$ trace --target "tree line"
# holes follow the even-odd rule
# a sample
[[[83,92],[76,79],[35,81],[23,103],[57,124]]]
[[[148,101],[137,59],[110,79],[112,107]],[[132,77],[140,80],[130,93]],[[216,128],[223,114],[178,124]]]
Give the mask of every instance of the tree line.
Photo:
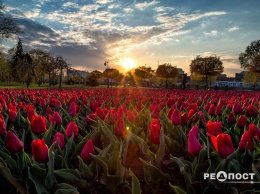
[[[47,51],[39,49],[33,49],[27,52],[23,50],[22,40],[19,38],[16,48],[10,49],[7,55],[0,51],[0,82],[13,81],[26,84],[27,89],[32,82],[35,82],[41,85],[45,80],[45,76],[48,75],[48,81],[50,86],[59,83],[59,87],[61,87],[63,71],[66,69],[72,69],[71,65],[67,63],[65,59],[61,56],[54,56]],[[105,70],[101,72],[97,70],[92,71],[85,82],[91,85],[98,85],[98,79],[102,77],[105,78],[108,87],[112,86],[111,81],[114,80],[119,80],[128,79],[128,81],[133,82],[137,79],[143,83],[155,76],[165,80],[165,88],[168,88],[168,80],[174,78],[178,77],[178,70],[176,66],[173,66],[169,63],[159,64],[156,70],[151,69],[151,67],[143,66],[138,67],[124,75],[117,70],[108,66],[108,61],[105,61],[104,65],[106,66]],[[254,84],[260,83],[260,40],[255,40],[249,45],[244,52],[240,53],[238,58],[242,68],[249,71],[245,76],[245,81]],[[203,76],[205,79],[206,86],[208,86],[208,78],[214,76],[221,74],[224,70],[223,63],[220,59],[220,57],[215,55],[211,56],[202,57],[198,55],[191,61],[190,68],[191,76]],[[4,13],[5,8],[0,0],[0,43],[4,40],[21,33],[21,28],[16,24],[11,16]],[[185,87],[187,76],[185,73],[182,78],[182,83]]]

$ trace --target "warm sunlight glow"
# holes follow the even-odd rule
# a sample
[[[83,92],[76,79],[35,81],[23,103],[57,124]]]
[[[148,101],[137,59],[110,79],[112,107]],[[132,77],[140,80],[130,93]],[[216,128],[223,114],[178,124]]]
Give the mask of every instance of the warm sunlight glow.
[[[126,59],[125,58],[122,62],[122,66],[126,69],[128,70],[135,67],[134,60],[130,58]]]

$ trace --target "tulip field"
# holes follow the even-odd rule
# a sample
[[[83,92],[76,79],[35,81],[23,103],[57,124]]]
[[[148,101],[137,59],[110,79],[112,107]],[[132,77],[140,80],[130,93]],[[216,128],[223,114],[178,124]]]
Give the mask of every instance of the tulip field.
[[[204,193],[250,194],[260,192],[260,147],[259,143],[260,131],[260,92],[224,91],[147,89],[131,88],[115,88],[111,89],[33,89],[29,90],[7,89],[0,89],[0,193],[41,194],[99,194],[103,193],[112,194],[155,194],[160,193],[164,194],[173,193],[180,194],[189,193],[193,194]],[[218,177],[219,172],[225,172],[227,176],[222,179]]]

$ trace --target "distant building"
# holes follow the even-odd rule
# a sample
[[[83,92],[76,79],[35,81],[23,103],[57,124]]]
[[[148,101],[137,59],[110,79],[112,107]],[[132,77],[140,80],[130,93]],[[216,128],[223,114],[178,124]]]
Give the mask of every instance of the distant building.
[[[243,77],[247,71],[243,71],[239,73],[236,73],[235,76],[235,81],[241,82],[243,79]]]
[[[66,75],[68,78],[77,77],[86,78],[90,73],[86,71],[79,70],[73,69],[68,69]]]
[[[235,78],[233,77],[227,77],[227,75],[225,74],[219,74],[217,77],[217,81],[235,81]]]
[[[177,81],[180,82],[182,82],[185,74],[183,70],[181,69],[183,68],[177,68],[178,72],[178,77]]]

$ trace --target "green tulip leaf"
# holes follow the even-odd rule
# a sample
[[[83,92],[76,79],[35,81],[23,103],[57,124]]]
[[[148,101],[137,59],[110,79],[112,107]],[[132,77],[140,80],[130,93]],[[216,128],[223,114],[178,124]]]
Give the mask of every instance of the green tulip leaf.
[[[173,186],[170,182],[169,185],[172,190],[175,194],[187,194],[187,192],[186,192],[179,187],[177,186]]]
[[[10,171],[10,169],[6,167],[0,162],[0,174],[10,183],[15,187],[20,194],[26,194],[26,188],[14,178]]]
[[[160,170],[161,166],[161,163],[165,155],[165,141],[163,128],[161,128],[160,133],[160,144],[158,149],[155,155],[155,159],[156,165]]]
[[[71,189],[60,189],[56,191],[55,194],[80,194],[77,190]]]
[[[1,154],[4,159],[5,157],[5,160],[8,165],[11,169],[13,171],[17,171],[17,162],[9,155],[0,150],[0,156]]]
[[[28,167],[28,177],[32,182],[33,183],[38,194],[42,194],[49,193],[47,189],[44,184],[44,179],[46,175],[45,170],[40,168],[38,165],[34,165],[30,167]]]
[[[141,194],[142,192],[140,187],[140,183],[138,179],[132,171],[130,169],[129,173],[132,178],[132,194]]]
[[[117,169],[119,160],[119,143],[117,140],[114,145],[113,151],[111,157],[109,158],[108,167],[109,174],[113,175],[116,174]]]
[[[82,157],[78,156],[79,162],[79,169],[81,173],[82,177],[87,178],[85,179],[89,181],[93,179],[93,175],[88,165],[84,163],[84,161],[80,158]]]
[[[55,156],[53,151],[50,150],[49,153],[49,160],[47,165],[48,169],[48,171],[47,175],[45,179],[45,184],[48,189],[54,188],[53,187],[56,182],[57,182],[54,176],[54,156]]]

